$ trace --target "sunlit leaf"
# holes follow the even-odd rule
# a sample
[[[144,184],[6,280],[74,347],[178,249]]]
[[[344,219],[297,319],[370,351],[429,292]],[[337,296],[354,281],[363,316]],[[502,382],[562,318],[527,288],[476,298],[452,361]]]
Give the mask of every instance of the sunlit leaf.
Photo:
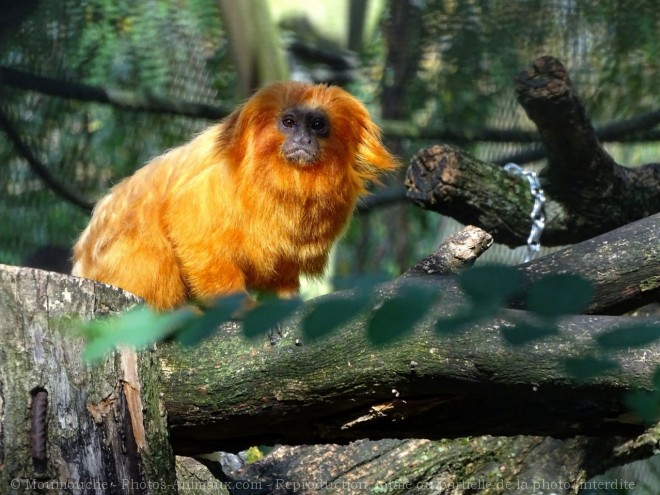
[[[620,327],[598,336],[596,340],[601,347],[611,349],[621,349],[633,347],[641,347],[646,346],[660,339],[660,324],[641,324],[629,325],[624,327]]]
[[[367,336],[372,343],[379,345],[393,341],[411,331],[418,322],[425,316],[433,301],[437,299],[440,290],[433,285],[410,282],[398,287],[393,295],[379,303],[372,313],[367,325]]]
[[[576,275],[568,274],[553,274],[545,276],[532,285],[527,296],[527,308],[532,311],[542,316],[551,318],[565,314],[578,314],[584,311],[592,300],[593,289],[590,282]]]
[[[281,322],[292,314],[301,305],[301,301],[297,299],[292,300],[284,299],[268,299],[251,310],[247,312],[243,320],[243,329],[245,337],[253,339],[266,336],[268,331],[274,331]]]
[[[564,361],[564,365],[569,374],[575,378],[581,380],[587,380],[618,368],[618,364],[614,361],[608,359],[591,356],[575,358],[566,358]]]
[[[145,306],[140,306],[116,317],[91,321],[82,331],[92,336],[83,354],[83,358],[88,362],[100,359],[120,345],[132,346],[139,349],[164,338],[193,319],[195,315],[190,308],[184,308],[168,313],[157,312]]]
[[[539,340],[558,333],[558,329],[553,325],[536,325],[519,321],[514,327],[505,327],[501,329],[502,336],[510,344],[516,346],[526,344],[535,340]]]
[[[216,300],[211,307],[207,309],[201,314],[192,319],[177,332],[175,337],[177,341],[183,345],[188,346],[194,345],[200,342],[216,331],[221,324],[231,319],[242,306],[246,299],[244,295],[234,295]]]
[[[313,304],[311,311],[306,315],[303,321],[303,336],[312,341],[328,334],[341,326],[354,317],[363,312],[368,308],[371,301],[371,296],[367,293],[363,291],[354,291],[349,298],[341,299],[330,299],[322,300]]]
[[[489,265],[469,269],[462,272],[458,277],[459,283],[463,291],[472,301],[475,305],[490,304],[502,305],[519,291],[521,286],[522,277],[515,268],[497,265]]]

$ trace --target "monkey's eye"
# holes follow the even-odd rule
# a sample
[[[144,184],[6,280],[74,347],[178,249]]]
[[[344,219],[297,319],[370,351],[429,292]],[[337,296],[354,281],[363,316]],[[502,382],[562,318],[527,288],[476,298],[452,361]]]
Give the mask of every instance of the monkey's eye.
[[[326,120],[322,117],[316,117],[312,120],[311,125],[311,129],[317,133],[321,134],[326,132],[327,128],[327,124]]]
[[[292,117],[287,115],[283,117],[282,116],[281,124],[282,122],[282,126],[289,129],[294,127],[295,125],[295,119]]]

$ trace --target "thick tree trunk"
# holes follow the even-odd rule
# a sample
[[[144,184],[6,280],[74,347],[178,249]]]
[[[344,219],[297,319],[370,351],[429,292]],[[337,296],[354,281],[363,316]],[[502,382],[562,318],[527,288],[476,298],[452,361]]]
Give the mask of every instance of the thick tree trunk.
[[[301,335],[295,322],[283,326],[284,336],[275,347],[268,343],[256,347],[246,342],[238,325],[226,325],[215,337],[195,348],[162,347],[161,354],[167,373],[165,396],[175,451],[189,454],[217,449],[238,450],[255,444],[345,442],[361,438],[447,438],[485,434],[500,435],[530,434],[563,437],[579,434],[632,436],[643,432],[643,424],[629,415],[623,400],[626,391],[651,387],[651,378],[660,359],[660,347],[656,344],[640,350],[627,350],[614,354],[621,368],[583,384],[566,372],[565,358],[594,354],[601,357],[593,338],[624,323],[620,317],[574,317],[561,324],[559,336],[543,340],[543,345],[529,345],[515,350],[501,340],[499,329],[512,323],[506,317],[443,340],[428,326],[387,347],[374,349],[365,334],[363,318],[338,331],[319,344],[300,345]]]
[[[3,344],[0,353],[0,492],[16,494],[31,493],[78,493],[137,494],[176,493],[173,456],[169,443],[165,415],[160,399],[160,363],[153,352],[137,353],[130,351],[114,354],[93,366],[85,366],[81,358],[85,342],[71,333],[77,319],[97,318],[118,312],[135,303],[136,299],[120,290],[94,282],[38,270],[0,266],[0,334]]]
[[[175,448],[183,453],[217,449],[237,449],[256,444],[327,442],[345,442],[365,437],[376,438],[380,436],[442,438],[483,434],[572,436],[578,434],[633,435],[642,431],[642,424],[626,417],[622,396],[631,389],[648,387],[660,355],[658,343],[639,350],[624,350],[614,355],[622,369],[600,376],[596,382],[578,382],[565,372],[565,357],[603,354],[593,339],[600,334],[631,321],[627,318],[596,316],[574,316],[563,319],[559,335],[542,340],[542,344],[513,348],[503,341],[499,330],[526,316],[523,311],[511,311],[505,316],[444,339],[434,331],[434,318],[453,314],[464,302],[452,276],[422,276],[442,287],[442,301],[432,317],[426,318],[414,334],[389,346],[373,348],[365,333],[365,318],[358,318],[320,343],[306,344],[295,319],[282,328],[284,337],[274,346],[266,342],[258,347],[245,341],[238,324],[226,324],[220,333],[199,347],[184,350],[170,345],[161,349],[167,379],[165,395]],[[598,313],[644,295],[659,296],[660,214],[608,234],[519,267],[530,282],[549,272],[576,271],[592,281],[598,299],[591,304],[590,312]],[[350,298],[350,294],[337,294],[328,297]],[[395,291],[398,281],[383,291]]]
[[[296,320],[282,327],[283,337],[276,345],[247,343],[237,325],[228,325],[214,339],[192,350],[169,345],[159,351],[165,375],[164,398],[169,413],[174,449],[191,454],[221,448],[230,450],[257,444],[326,442],[385,436],[439,438],[487,433],[505,434],[536,433],[570,437],[580,432],[605,436],[598,440],[575,438],[565,442],[531,437],[506,440],[487,437],[455,442],[403,441],[371,443],[360,441],[347,449],[331,446],[278,450],[281,464],[271,455],[261,463],[231,474],[237,483],[247,481],[272,493],[310,479],[320,480],[322,489],[308,493],[333,493],[327,479],[343,483],[344,493],[361,493],[352,489],[380,480],[392,480],[388,487],[396,486],[400,475],[418,481],[420,485],[400,484],[398,493],[428,493],[423,487],[440,486],[457,495],[463,487],[490,487],[492,493],[523,493],[541,480],[554,480],[567,488],[557,493],[572,493],[586,477],[622,459],[649,455],[658,439],[653,432],[615,450],[622,443],[610,435],[635,436],[644,426],[628,413],[620,398],[629,389],[648,386],[660,353],[656,345],[637,351],[628,350],[611,355],[623,368],[589,383],[578,383],[563,370],[563,357],[593,351],[593,337],[623,320],[615,317],[567,317],[559,336],[544,340],[542,345],[513,349],[502,342],[497,329],[507,324],[507,316],[448,339],[441,339],[425,324],[415,334],[384,348],[373,348],[366,338],[361,318],[319,343],[302,342]],[[591,278],[600,297],[607,299],[612,280],[625,281],[612,289],[632,298],[633,292],[622,290],[630,276],[630,259],[641,253],[632,285],[658,290],[648,272],[659,263],[657,219],[651,218],[557,254],[522,266],[530,281],[551,270],[575,269],[581,256],[587,261],[582,272]],[[85,317],[120,310],[123,293],[100,284],[72,279],[44,272],[5,267],[3,291],[11,328],[30,327],[23,320],[37,321],[22,305],[42,307],[54,317],[70,310],[63,301],[72,301],[74,311]],[[487,235],[477,229],[466,229],[413,269],[407,278],[416,275],[443,286],[445,297],[437,314],[446,314],[462,304],[453,277],[428,274],[452,273],[467,265],[491,243]],[[134,372],[127,376],[125,357],[108,360],[121,370],[116,386],[96,400],[73,401],[86,404],[91,418],[99,420],[107,438],[122,429],[107,421],[129,419],[135,397],[122,403],[137,383]],[[144,449],[135,470],[128,470],[131,452],[125,436],[107,446],[102,459],[108,465],[95,480],[135,480],[164,479],[147,468],[154,450]],[[341,462],[314,477],[309,470],[281,456],[289,454],[316,458],[355,459],[359,466],[343,473]],[[62,453],[53,449],[52,431],[40,429],[50,440],[44,457],[36,440],[30,469],[51,463]],[[61,397],[49,380],[39,379],[30,389],[42,405],[41,391]],[[446,467],[451,459],[471,460],[471,472]],[[142,380],[142,391],[151,390],[147,406],[157,403],[158,388],[145,386],[156,382]],[[78,363],[80,348],[67,343],[73,356],[47,361]],[[16,462],[6,462],[3,475],[8,482],[14,479]],[[59,342],[55,337],[38,339],[23,348],[41,349],[44,342]],[[62,397],[90,394],[80,378],[75,390]],[[43,407],[35,406],[34,425],[43,424]],[[7,369],[14,359],[2,361],[3,382],[9,382]],[[618,263],[601,261],[610,258],[612,245],[617,251]],[[271,477],[254,474],[264,468],[272,469]],[[103,416],[102,404],[115,414]],[[493,471],[493,458],[504,471]],[[29,406],[24,399],[22,422]],[[44,317],[55,330],[54,318]],[[60,413],[47,417],[50,425]],[[600,261],[590,268],[589,258]],[[114,368],[102,374],[113,377]]]
[[[364,493],[385,493],[389,495],[464,495],[468,493],[485,493],[490,495],[575,494],[582,488],[596,487],[588,480],[595,474],[600,474],[609,465],[608,460],[615,458],[613,448],[618,440],[605,438],[593,439],[581,437],[565,440],[542,437],[485,437],[432,441],[419,439],[405,440],[358,441],[347,445],[279,446],[263,459],[230,472],[230,478],[258,480],[270,495],[288,495],[294,487],[307,494],[328,495],[360,495]]]

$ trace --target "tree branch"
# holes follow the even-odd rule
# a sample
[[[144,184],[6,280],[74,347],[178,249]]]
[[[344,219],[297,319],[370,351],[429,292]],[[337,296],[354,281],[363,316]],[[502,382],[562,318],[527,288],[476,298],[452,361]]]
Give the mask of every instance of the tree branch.
[[[423,275],[444,275],[455,274],[473,265],[477,258],[491,246],[493,242],[492,236],[483,230],[473,226],[468,226],[460,231],[450,236],[430,255],[404,273],[403,277]]]
[[[520,73],[516,87],[519,101],[538,128],[548,154],[548,165],[541,174],[543,188],[546,194],[546,226],[541,241],[545,246],[564,245],[585,240],[660,211],[660,164],[650,164],[636,168],[628,168],[618,165],[603,149],[595,132],[564,68],[559,61],[551,57],[542,57],[535,61],[533,71]],[[407,195],[418,205],[454,218],[462,222],[479,225],[493,235],[496,241],[513,246],[524,244],[530,230],[533,198],[523,177],[506,177],[498,165],[481,162],[457,148],[447,145],[439,145],[420,151],[412,159],[406,178]],[[605,134],[611,136],[623,130],[638,129],[660,120],[660,111],[656,111],[623,125],[611,126]]]
[[[115,89],[109,89],[36,75],[4,66],[0,66],[0,82],[9,86],[25,90],[34,91],[42,94],[81,101],[110,104],[116,107],[134,111],[139,111],[164,114],[172,114],[197,118],[216,120],[223,118],[229,114],[230,109],[222,107],[172,99],[148,93],[138,93]]]
[[[320,342],[306,342],[300,330],[301,314],[281,326],[282,339],[272,346],[269,341],[257,346],[246,342],[238,323],[227,324],[209,341],[196,348],[162,347],[161,354],[166,375],[165,396],[175,450],[187,454],[216,449],[233,450],[256,444],[334,442],[343,443],[360,438],[396,437],[445,438],[485,434],[496,435],[532,434],[559,437],[578,435],[635,435],[643,432],[643,424],[630,416],[622,400],[627,391],[649,387],[660,355],[660,344],[605,354],[593,340],[599,335],[631,321],[627,318],[607,316],[570,316],[561,321],[559,334],[535,344],[514,348],[505,343],[498,330],[529,316],[514,309],[499,318],[444,339],[433,330],[436,319],[454,314],[465,303],[452,276],[421,277],[442,287],[442,304],[420,323],[415,332],[392,344],[375,348],[366,336],[366,317],[358,317]],[[535,261],[520,268],[532,281],[549,267],[558,272],[575,269],[583,261],[593,260],[586,272],[591,275],[597,295],[610,301],[592,305],[592,312],[612,304],[611,293],[631,294],[611,281],[622,279],[630,281],[630,265],[647,258],[646,278],[635,283],[657,299],[660,291],[657,269],[660,263],[658,216],[630,227],[572,248],[548,262]],[[564,358],[590,356],[613,358],[622,368],[585,383],[574,379],[566,371]],[[392,294],[404,280],[383,287],[383,294]],[[611,259],[610,242],[618,247],[616,263]],[[625,235],[634,237],[624,249],[620,243]],[[349,291],[325,297],[351,298]],[[601,265],[605,276],[598,271],[599,260],[611,260]]]
[[[43,180],[47,187],[57,194],[84,210],[89,211],[93,208],[93,204],[72,191],[59,181],[48,169],[31,151],[27,145],[25,144],[5,113],[0,108],[0,127],[5,133],[14,146],[17,151],[27,162],[34,173]]]
[[[586,312],[592,314],[620,314],[649,303],[660,301],[660,213],[658,213],[600,236],[566,248],[519,266],[519,270],[524,274],[530,284],[551,273],[569,272],[579,275],[592,283],[594,290],[593,300]],[[513,307],[521,307],[519,303]]]
[[[567,228],[583,233],[586,238],[660,211],[660,163],[631,169],[618,165],[601,146],[598,138],[564,66],[556,58],[545,56],[534,61],[532,70],[522,72],[516,79],[516,90],[518,100],[537,127],[548,153],[548,166],[543,170],[544,189],[548,195],[561,204],[568,212],[566,220]],[[660,111],[641,121],[641,125],[658,121],[660,115]]]
[[[386,136],[419,140],[444,141],[462,143],[485,142],[520,143],[539,144],[539,135],[537,131],[529,131],[517,129],[499,129],[489,128],[477,129],[472,131],[460,129],[438,128],[428,127],[424,129],[406,122],[386,120],[380,123],[381,128]],[[660,123],[660,110],[655,110],[624,120],[609,123],[595,130],[597,137],[602,141],[657,141],[657,133],[651,130]],[[534,156],[534,160],[545,157],[545,151],[539,150],[539,154]]]
[[[478,225],[492,235],[496,242],[516,246],[525,244],[531,228],[530,214],[534,203],[527,181],[521,177],[508,175],[499,165],[483,162],[456,147],[449,145],[436,145],[419,152],[412,158],[406,176],[407,197],[420,207],[454,218],[464,224]],[[585,185],[579,192],[574,189],[575,181],[567,186],[575,195],[567,202],[562,194],[561,201],[546,190],[546,222],[541,241],[544,246],[566,245],[585,240],[660,211],[660,166],[649,165],[633,171],[626,169],[616,173],[621,177],[629,176],[626,187],[620,180],[618,186],[599,184],[603,191],[594,184]]]
[[[639,435],[644,425],[630,416],[622,400],[626,391],[649,387],[660,355],[660,346],[656,344],[641,350],[626,350],[615,354],[621,369],[599,377],[588,383],[580,383],[567,373],[563,359],[570,356],[603,355],[595,347],[593,338],[624,323],[621,317],[574,316],[562,322],[559,336],[543,340],[543,344],[514,349],[504,343],[496,329],[508,326],[520,315],[512,314],[448,339],[439,338],[430,325],[423,326],[405,339],[376,350],[365,336],[365,321],[361,319],[336,332],[321,343],[300,345],[302,336],[295,320],[282,326],[283,337],[275,346],[265,343],[257,347],[247,344],[238,325],[225,325],[220,333],[196,348],[161,347],[162,367],[167,370],[164,398],[168,412],[172,442],[176,452],[190,454],[219,449],[232,451],[263,444],[343,443],[361,438],[448,438],[481,435],[511,435],[526,434],[562,437],[577,435]]]
[[[115,90],[36,75],[5,66],[0,66],[0,83],[19,89],[33,91],[46,95],[89,102],[104,103],[135,111],[179,115],[195,118],[218,120],[228,115],[231,109],[221,106],[202,104],[149,94],[144,94],[121,90]],[[420,128],[401,121],[385,120],[380,123],[383,133],[389,138],[402,138],[424,140],[466,142],[484,141],[491,142],[538,143],[539,137],[537,131],[493,129],[487,128],[469,132],[463,130],[443,128]],[[657,132],[649,131],[660,122],[660,110],[656,110],[625,120],[609,123],[596,131],[598,137],[603,141],[657,141]],[[526,161],[543,158],[545,154],[542,150]],[[515,156],[506,161],[526,162],[524,157],[514,160]]]

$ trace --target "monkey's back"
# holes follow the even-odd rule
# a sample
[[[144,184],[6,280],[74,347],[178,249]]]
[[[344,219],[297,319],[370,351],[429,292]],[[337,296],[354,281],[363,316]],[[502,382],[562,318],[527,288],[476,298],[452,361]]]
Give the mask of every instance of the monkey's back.
[[[205,164],[193,156],[195,148],[199,152],[210,145],[208,137],[201,135],[192,142],[161,155],[118,184],[96,204],[90,222],[74,246],[72,274],[120,287],[143,298],[153,306],[162,309],[170,309],[182,304],[190,296],[166,224],[166,211],[168,207],[168,196],[186,180],[186,176],[197,172]]]

